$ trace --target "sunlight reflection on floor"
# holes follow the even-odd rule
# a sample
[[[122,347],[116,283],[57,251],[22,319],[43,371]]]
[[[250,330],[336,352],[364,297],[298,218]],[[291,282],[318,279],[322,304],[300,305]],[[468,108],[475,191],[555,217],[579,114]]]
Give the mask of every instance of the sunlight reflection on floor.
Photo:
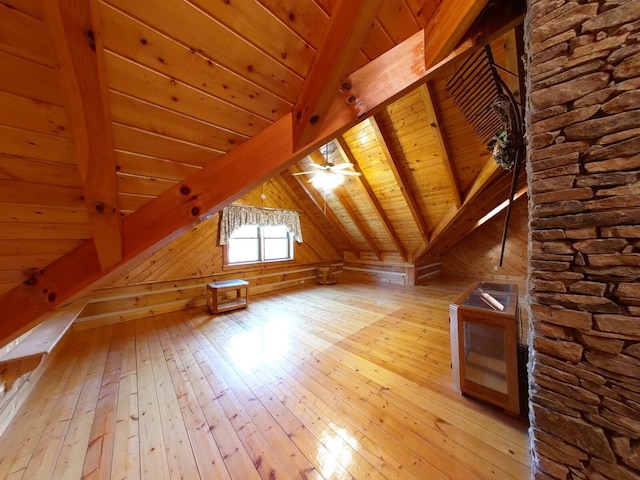
[[[357,440],[348,434],[346,430],[330,422],[329,426],[331,430],[322,432],[320,439],[323,446],[330,455],[323,454],[319,447],[316,458],[323,459],[322,465],[320,465],[320,470],[325,477],[334,479],[342,468],[347,468],[353,462],[352,453],[352,448],[357,450],[358,444]]]
[[[290,334],[289,335],[290,324],[290,320],[286,315],[270,321],[262,326],[256,327],[249,331],[238,335],[230,339],[229,344],[228,351],[234,363],[242,370],[249,372],[261,365],[278,359],[286,355],[289,350]]]

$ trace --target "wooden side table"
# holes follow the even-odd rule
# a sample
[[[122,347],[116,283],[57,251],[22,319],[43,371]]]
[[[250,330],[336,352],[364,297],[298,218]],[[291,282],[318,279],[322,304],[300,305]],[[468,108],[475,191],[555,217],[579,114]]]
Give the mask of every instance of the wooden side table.
[[[216,314],[227,311],[248,307],[249,300],[248,293],[248,282],[243,280],[229,280],[209,283],[206,287],[207,305],[210,312]],[[219,297],[230,292],[235,292],[235,296],[231,298]]]
[[[337,282],[337,268],[334,266],[318,266],[315,271],[316,275],[316,283],[323,285],[334,284]]]

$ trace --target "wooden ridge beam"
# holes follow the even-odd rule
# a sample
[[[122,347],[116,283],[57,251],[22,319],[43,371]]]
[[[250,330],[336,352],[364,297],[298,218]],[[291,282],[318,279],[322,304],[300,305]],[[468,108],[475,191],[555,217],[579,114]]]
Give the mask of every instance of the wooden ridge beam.
[[[428,82],[419,87],[419,91],[421,99],[426,109],[432,131],[438,147],[447,179],[453,196],[455,206],[460,208],[462,201],[459,184],[455,173],[448,143],[441,124],[434,97]]]
[[[106,69],[99,21],[97,0],[51,0],[43,3],[45,20],[52,33],[59,61],[59,73],[65,96],[65,105],[72,131],[72,136],[94,243],[98,256],[101,269],[105,270],[117,264],[122,258],[123,245],[120,212],[117,201],[116,164],[106,74]]]
[[[344,159],[353,164],[353,169],[362,175],[357,177],[375,211],[383,225],[387,233],[405,262],[409,261],[407,251],[400,239],[389,219],[372,188],[358,164],[354,156],[342,135],[337,137],[340,153]]]
[[[359,250],[354,244],[352,238],[330,208],[322,204],[322,200],[316,192],[312,190],[306,182],[299,176],[295,176],[291,173],[297,173],[299,170],[293,167],[280,173],[281,176],[288,186],[294,189],[297,188],[301,189],[308,198],[315,206],[319,212],[323,214],[333,230],[337,232],[342,237],[344,241],[356,255],[359,254]]]
[[[383,152],[387,164],[391,170],[408,207],[418,230],[424,242],[429,242],[428,227],[417,203],[414,195],[409,184],[409,180],[403,172],[399,169],[395,159],[389,148],[385,134],[381,129],[375,115],[369,118],[375,136]]]
[[[358,52],[365,36],[371,28],[371,24],[378,10],[381,0],[340,0],[333,8],[328,27],[309,74],[306,78],[294,109],[293,142],[294,147],[298,148],[307,144],[317,136],[321,124],[325,119],[333,101],[341,89],[349,91],[348,84],[343,82],[353,59]]]
[[[363,114],[371,114],[383,108],[433,74],[441,67],[480,48],[522,21],[524,11],[502,17],[499,10],[497,15],[488,17],[489,22],[474,29],[460,46],[438,65],[428,70],[424,66],[424,43],[421,31],[352,74],[349,79],[356,100],[347,104],[340,98],[335,99],[330,109],[330,113],[313,142],[303,148],[294,150],[292,139],[292,114],[287,115],[248,140],[185,179],[122,220],[123,244],[122,260],[106,272],[102,270],[93,239],[85,242],[0,297],[0,347],[37,324],[43,315],[55,307],[83,294],[99,281],[107,283],[129,264],[146,258],[206,216],[218,211],[266,180],[356,124]]]

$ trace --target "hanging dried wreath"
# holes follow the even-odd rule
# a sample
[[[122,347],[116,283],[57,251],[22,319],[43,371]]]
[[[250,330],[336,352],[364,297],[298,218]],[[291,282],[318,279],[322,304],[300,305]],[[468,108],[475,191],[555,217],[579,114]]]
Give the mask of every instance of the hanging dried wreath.
[[[501,128],[492,139],[489,145],[489,149],[492,153],[495,160],[498,164],[507,170],[511,170],[515,164],[516,156],[516,150],[513,136],[511,132],[505,128]]]
[[[513,104],[506,95],[500,94],[494,101],[492,105],[493,110],[501,121],[502,126],[492,138],[488,146],[488,148],[492,153],[495,160],[498,164],[507,170],[511,170],[515,164],[516,158],[516,143],[513,132],[517,122]]]

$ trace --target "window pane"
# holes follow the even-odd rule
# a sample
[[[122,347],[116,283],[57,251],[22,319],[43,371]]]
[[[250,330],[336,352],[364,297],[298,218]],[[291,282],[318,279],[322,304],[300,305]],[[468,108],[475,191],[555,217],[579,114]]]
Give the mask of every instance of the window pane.
[[[288,238],[280,239],[281,238],[276,239],[266,238],[264,240],[264,260],[290,259],[290,255],[289,250],[290,242]]]
[[[258,238],[258,227],[254,225],[245,225],[233,231],[231,238]]]
[[[288,231],[285,225],[280,225],[278,226],[267,226],[263,227],[263,233],[265,238],[288,238]]]
[[[259,260],[259,252],[257,239],[230,239],[228,243],[228,259],[229,263],[235,263],[257,261]]]

